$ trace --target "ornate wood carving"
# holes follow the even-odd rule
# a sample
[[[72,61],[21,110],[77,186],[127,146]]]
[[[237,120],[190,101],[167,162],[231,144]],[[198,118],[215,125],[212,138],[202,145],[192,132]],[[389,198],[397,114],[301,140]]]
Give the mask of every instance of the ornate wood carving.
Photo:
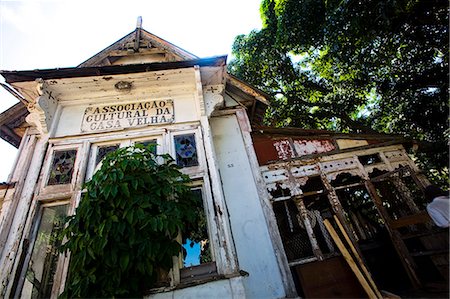
[[[30,113],[26,118],[27,123],[37,128],[41,134],[47,134],[54,118],[58,102],[56,98],[48,88],[47,83],[41,79],[37,80],[37,91],[39,95],[34,101],[28,104],[27,108]]]
[[[205,108],[206,116],[210,117],[213,112],[220,107],[224,105],[224,99],[223,95],[224,89],[225,91],[224,85],[220,84],[218,85],[212,85],[204,86],[203,89],[203,96]]]

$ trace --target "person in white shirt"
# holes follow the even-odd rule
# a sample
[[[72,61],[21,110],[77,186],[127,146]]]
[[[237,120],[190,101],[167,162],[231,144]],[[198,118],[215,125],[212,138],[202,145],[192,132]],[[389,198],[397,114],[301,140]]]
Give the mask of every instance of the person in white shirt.
[[[439,188],[433,185],[428,185],[425,190],[425,194],[426,198],[429,203],[426,208],[428,213],[430,217],[437,226],[444,228],[449,227],[450,223],[450,210],[449,212],[450,201],[449,194],[443,191]]]

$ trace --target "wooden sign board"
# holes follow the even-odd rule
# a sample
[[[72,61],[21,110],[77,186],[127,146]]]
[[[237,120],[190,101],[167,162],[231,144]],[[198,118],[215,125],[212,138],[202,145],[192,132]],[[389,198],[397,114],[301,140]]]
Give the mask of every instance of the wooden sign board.
[[[142,101],[124,104],[117,104],[87,107],[84,113],[81,128],[81,132],[97,132],[124,129],[125,128],[138,127],[152,125],[158,125],[172,123],[174,122],[174,111],[173,100],[169,99],[168,100]]]

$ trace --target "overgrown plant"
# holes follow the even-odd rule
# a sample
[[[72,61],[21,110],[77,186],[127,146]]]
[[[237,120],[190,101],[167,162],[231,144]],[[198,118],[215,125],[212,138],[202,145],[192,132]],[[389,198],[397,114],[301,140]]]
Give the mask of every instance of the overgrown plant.
[[[172,257],[180,254],[182,246],[176,240],[179,233],[195,230],[198,222],[197,210],[200,205],[198,197],[192,196],[189,185],[189,177],[181,173],[174,161],[169,155],[154,155],[151,146],[136,145],[135,147],[122,148],[105,156],[100,168],[89,182],[85,183],[85,191],[75,215],[69,217],[66,227],[62,233],[62,237],[68,240],[62,247],[62,251],[70,252],[70,263],[67,283],[63,297],[142,297],[145,291],[154,286],[160,272],[168,271],[172,266]]]

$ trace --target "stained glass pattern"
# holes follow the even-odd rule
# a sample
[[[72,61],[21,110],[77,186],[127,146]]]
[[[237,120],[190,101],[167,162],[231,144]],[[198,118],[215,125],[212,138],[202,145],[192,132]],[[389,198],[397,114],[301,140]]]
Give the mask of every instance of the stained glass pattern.
[[[101,161],[107,154],[116,150],[119,148],[119,145],[110,145],[106,146],[102,146],[98,147],[95,165],[98,165]]]
[[[179,166],[184,167],[199,166],[196,147],[195,134],[188,134],[182,135],[174,136],[174,140],[176,153],[176,161]]]
[[[51,167],[49,176],[48,185],[55,185],[68,184],[71,182],[72,178],[77,151],[75,150],[68,150],[66,151],[55,151]]]

